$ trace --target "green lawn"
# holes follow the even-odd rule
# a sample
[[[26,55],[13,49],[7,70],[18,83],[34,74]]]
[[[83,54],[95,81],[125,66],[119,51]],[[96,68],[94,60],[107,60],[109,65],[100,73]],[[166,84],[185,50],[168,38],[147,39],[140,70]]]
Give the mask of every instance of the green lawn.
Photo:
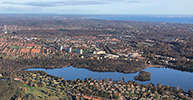
[[[16,46],[12,46],[11,48],[16,49],[20,49],[21,47]]]
[[[139,43],[140,45],[144,45],[153,46],[155,44],[153,43]]]
[[[45,95],[44,91],[47,91],[49,89],[46,87],[33,87],[26,85],[21,85],[21,87],[26,87],[27,89],[27,93],[25,94],[32,93],[41,95]]]
[[[22,85],[19,87],[23,87],[27,88],[27,93],[26,91],[25,95],[29,94],[33,94],[37,96],[38,97],[42,97],[46,99],[47,100],[58,100],[60,99],[56,96],[49,96],[46,94],[47,90],[50,90],[52,92],[56,92],[56,89],[55,88],[41,87],[33,87],[26,85]]]

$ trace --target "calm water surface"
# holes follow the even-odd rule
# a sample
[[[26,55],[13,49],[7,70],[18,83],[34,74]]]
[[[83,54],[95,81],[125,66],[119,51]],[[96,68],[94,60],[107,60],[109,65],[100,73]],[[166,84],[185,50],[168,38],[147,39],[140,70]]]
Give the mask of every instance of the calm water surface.
[[[27,69],[27,71],[32,71],[39,70],[47,72],[49,74],[60,77],[64,77],[64,79],[69,80],[77,79],[78,78],[82,79],[91,77],[94,78],[98,79],[111,78],[116,81],[117,81],[123,77],[125,77],[125,81],[132,80],[134,80],[134,77],[140,73],[138,72],[136,73],[126,74],[115,72],[93,72],[86,69],[81,68],[67,67],[62,67],[64,68],[49,69],[35,68]],[[148,68],[143,70],[151,73],[151,79],[152,80],[143,82],[137,81],[140,83],[149,84],[147,83],[152,83],[156,85],[157,83],[161,83],[163,85],[169,85],[175,87],[179,85],[181,87],[179,88],[184,88],[187,92],[189,88],[190,89],[193,89],[193,73],[187,72],[182,72],[180,71],[167,68]]]
[[[183,18],[177,17],[163,17],[147,16],[115,16],[111,17],[107,16],[108,17],[87,17],[87,19],[97,19],[112,20],[117,20],[132,21],[136,21],[151,22],[161,22],[176,23],[184,23],[193,24],[193,17],[181,17]]]

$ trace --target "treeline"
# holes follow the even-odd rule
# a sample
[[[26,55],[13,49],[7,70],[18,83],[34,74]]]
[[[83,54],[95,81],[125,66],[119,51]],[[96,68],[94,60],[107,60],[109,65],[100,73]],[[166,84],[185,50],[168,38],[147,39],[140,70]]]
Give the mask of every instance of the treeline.
[[[56,68],[69,67],[73,61],[74,60],[70,60],[56,59],[17,59],[13,60],[9,59],[0,59],[1,64],[0,67],[0,73],[6,73],[8,75],[10,73],[22,71],[23,69],[34,68],[50,68],[48,69]]]
[[[164,65],[167,67],[175,69],[182,71],[184,71],[193,72],[193,68],[192,64],[193,66],[193,61],[181,60],[177,60],[179,61],[171,61],[176,65]]]
[[[66,30],[61,29],[57,30],[24,30],[16,31],[12,34],[17,35],[25,35],[26,37],[30,37],[34,36],[32,37],[45,38],[55,38],[56,36],[60,37],[71,36],[88,36],[97,35],[104,34],[104,32],[92,30],[85,30],[81,29],[77,30]]]
[[[22,69],[35,68],[46,68],[50,69],[57,68],[68,67],[72,65],[74,67],[81,68],[85,68],[93,71],[104,72],[114,72],[129,73],[133,73],[141,70],[147,67],[141,62],[132,61],[116,60],[108,60],[110,59],[102,60],[89,60],[81,59],[73,60],[55,59],[20,59],[16,60],[4,59],[0,59],[1,63],[2,62],[0,66],[0,73],[4,73],[6,72],[10,73],[11,72],[16,72],[24,70]]]

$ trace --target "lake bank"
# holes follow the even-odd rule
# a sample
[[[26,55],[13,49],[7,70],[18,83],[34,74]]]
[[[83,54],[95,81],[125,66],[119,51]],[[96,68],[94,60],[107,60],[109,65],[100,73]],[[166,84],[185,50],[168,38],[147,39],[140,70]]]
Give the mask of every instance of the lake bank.
[[[62,67],[64,68],[50,69],[42,69],[37,68],[33,69],[28,69],[25,71],[33,71],[37,70],[44,71],[49,74],[59,77],[64,77],[64,79],[69,80],[73,80],[78,78],[82,79],[90,77],[98,79],[111,78],[116,81],[123,78],[124,77],[126,82],[130,80],[134,80],[134,77],[139,74],[139,72],[135,73],[126,74],[115,72],[93,72],[89,70],[81,68],[67,67]],[[151,79],[152,80],[143,82],[138,81],[141,85],[142,83],[147,84],[152,83],[156,85],[156,84],[160,83],[163,85],[169,85],[175,87],[179,86],[187,91],[189,90],[187,89],[193,89],[193,84],[192,86],[193,80],[193,73],[187,72],[182,72],[180,71],[167,68],[154,68],[153,67],[144,69],[143,70],[151,73]]]

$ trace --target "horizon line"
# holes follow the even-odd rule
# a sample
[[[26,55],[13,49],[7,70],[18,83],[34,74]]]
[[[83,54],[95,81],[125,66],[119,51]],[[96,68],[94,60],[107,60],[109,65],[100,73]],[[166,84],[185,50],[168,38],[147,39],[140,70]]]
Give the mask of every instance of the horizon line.
[[[185,14],[187,15],[183,14],[67,14],[53,13],[0,13],[0,15],[137,15],[152,16],[193,16],[193,15],[191,15]]]

